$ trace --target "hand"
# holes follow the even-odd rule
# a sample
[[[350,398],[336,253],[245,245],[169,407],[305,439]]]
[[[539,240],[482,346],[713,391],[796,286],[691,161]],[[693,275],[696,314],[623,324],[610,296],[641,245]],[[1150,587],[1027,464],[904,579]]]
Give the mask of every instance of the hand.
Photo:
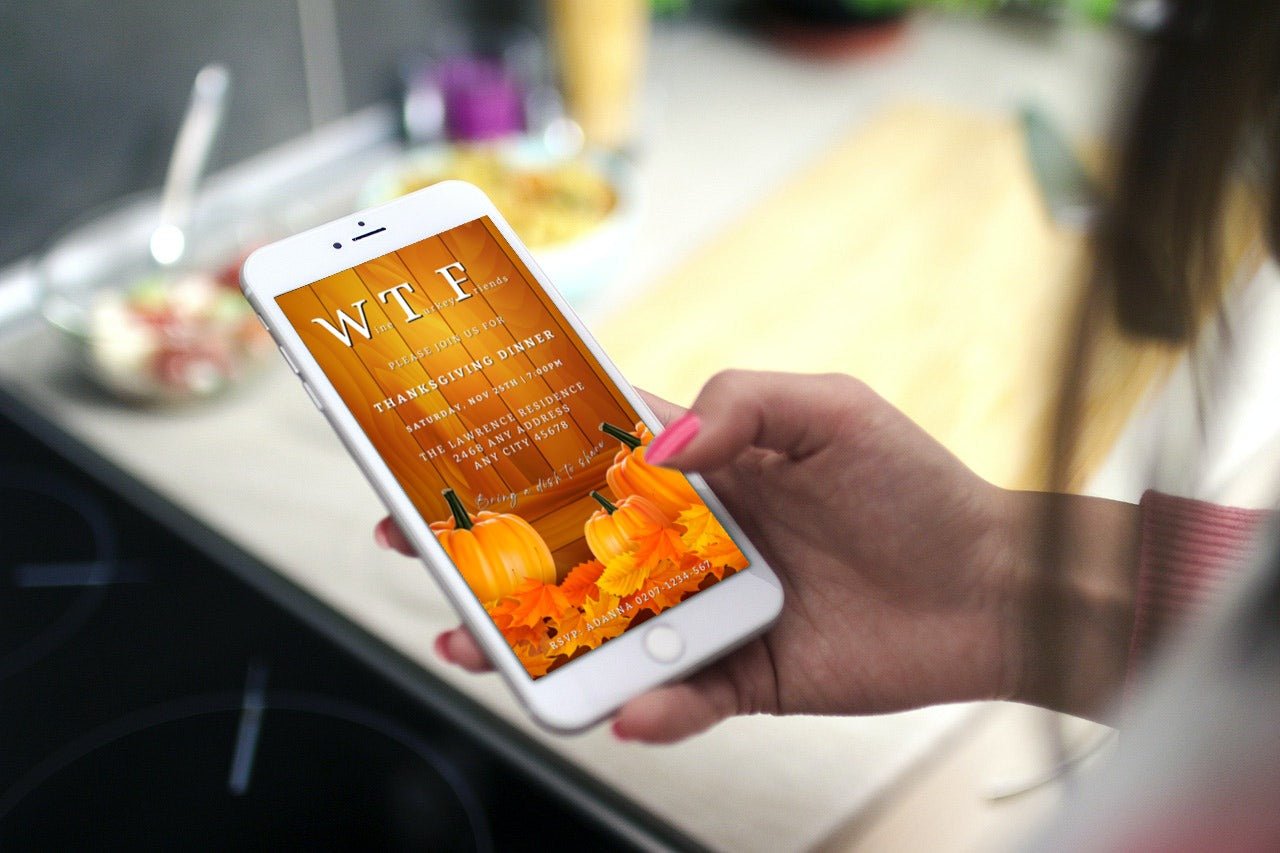
[[[680,683],[658,688],[632,700],[617,713],[613,729],[619,737],[665,743],[696,733],[729,716],[746,713],[852,714],[893,711],[935,703],[1015,694],[1021,626],[1017,623],[1020,559],[1026,552],[1010,520],[1019,517],[1011,494],[981,480],[915,424],[860,383],[847,377],[728,372],[711,379],[677,429],[666,430],[650,447],[648,457],[667,455],[664,464],[702,473],[781,578],[787,599],[783,614],[770,632]],[[488,667],[478,646],[464,629],[443,633],[435,645],[440,656],[474,671]],[[394,526],[385,520],[377,529],[383,542],[409,552]],[[679,410],[654,398],[651,405],[666,422]]]

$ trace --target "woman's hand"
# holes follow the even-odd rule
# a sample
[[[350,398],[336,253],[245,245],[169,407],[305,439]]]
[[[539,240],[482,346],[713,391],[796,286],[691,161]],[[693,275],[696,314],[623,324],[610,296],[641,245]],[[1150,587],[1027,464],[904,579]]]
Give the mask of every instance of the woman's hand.
[[[648,446],[648,460],[703,474],[782,580],[786,596],[784,612],[769,633],[679,683],[658,688],[632,700],[617,713],[613,728],[618,737],[655,742],[679,740],[732,715],[748,713],[858,714],[899,710],[933,703],[1015,695],[1022,644],[1019,614],[1027,548],[1015,495],[984,482],[911,421],[857,380],[842,376],[728,372],[712,378],[693,405]],[[435,647],[442,657],[474,671],[488,667],[478,646],[463,628],[440,636]],[[377,527],[380,540],[407,553],[409,547],[388,520]],[[669,421],[679,410],[657,399],[651,401],[659,416]]]

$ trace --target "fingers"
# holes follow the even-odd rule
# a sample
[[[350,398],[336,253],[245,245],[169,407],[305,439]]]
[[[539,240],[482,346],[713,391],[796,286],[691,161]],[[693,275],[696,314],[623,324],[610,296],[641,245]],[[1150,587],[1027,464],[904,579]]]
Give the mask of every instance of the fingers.
[[[736,713],[736,693],[727,680],[709,675],[699,675],[680,683],[651,690],[628,702],[615,716],[612,728],[614,735],[621,740],[658,744],[677,742],[701,732]],[[433,646],[438,658],[474,673],[490,672],[493,668],[468,630],[462,626],[439,634]]]
[[[737,712],[736,693],[728,680],[709,674],[699,674],[686,681],[649,691],[627,703],[615,716],[612,728],[614,735],[621,740],[649,743],[674,743],[699,733]],[[434,645],[438,658],[474,673],[490,672],[493,668],[468,630],[462,626],[439,634]]]
[[[469,631],[464,626],[441,633],[437,638],[434,645],[435,652],[441,659],[473,672],[486,672],[493,668]],[[376,524],[374,530],[375,541],[382,547],[393,549],[408,556],[415,556],[415,552],[392,518],[386,516]]]
[[[683,682],[657,688],[634,698],[622,707],[614,717],[612,731],[619,740],[659,744],[674,743],[704,731],[737,712],[737,695],[731,683],[716,674],[703,672]]]
[[[434,646],[435,653],[443,660],[474,673],[491,672],[492,666],[470,632],[464,627],[460,627],[444,632],[437,636]]]
[[[381,547],[395,550],[407,556],[416,556],[416,552],[412,546],[391,517],[384,517],[374,526],[374,541]]]
[[[674,421],[647,447],[646,460],[652,463],[696,471],[707,471],[729,465],[750,447],[771,450],[800,460],[827,444],[837,422],[868,393],[864,385],[849,377],[832,375],[809,375],[728,371],[716,375],[704,387],[688,413]]]

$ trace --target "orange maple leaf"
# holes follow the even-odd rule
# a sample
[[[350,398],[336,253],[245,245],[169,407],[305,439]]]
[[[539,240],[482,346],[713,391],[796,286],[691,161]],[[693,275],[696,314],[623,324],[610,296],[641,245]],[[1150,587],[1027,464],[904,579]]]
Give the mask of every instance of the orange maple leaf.
[[[509,611],[512,626],[535,626],[544,620],[556,617],[570,606],[565,596],[556,585],[544,583],[535,579],[526,579],[509,597],[517,600],[517,605]]]
[[[522,643],[520,647],[514,648],[521,662],[533,677],[538,677],[547,673],[554,661],[554,657],[542,651],[538,648]]]
[[[643,609],[649,609],[656,613],[660,613],[669,607],[679,603],[686,593],[682,576],[685,566],[700,562],[695,555],[690,554],[678,562],[669,560],[663,561],[649,576],[641,592],[636,598],[641,599],[639,606]]]
[[[684,586],[687,590],[694,591],[705,588],[712,583],[716,582],[737,570],[722,562],[712,561],[695,554],[684,566],[689,572],[690,576],[685,582]]]
[[[570,655],[585,645],[593,647],[585,616],[577,606],[569,606],[555,623],[556,634],[548,640],[548,654],[553,656]]]
[[[560,584],[560,590],[572,606],[581,606],[589,594],[597,590],[596,583],[605,568],[599,560],[590,560],[574,567]]]
[[[503,597],[497,601],[485,604],[486,610],[500,630],[504,630],[512,626],[511,614],[514,609],[519,606],[519,600],[508,597]]]
[[[539,623],[534,626],[512,625],[501,629],[503,636],[513,648],[518,644],[527,644],[535,647],[542,643],[547,637],[548,631],[545,623]]]

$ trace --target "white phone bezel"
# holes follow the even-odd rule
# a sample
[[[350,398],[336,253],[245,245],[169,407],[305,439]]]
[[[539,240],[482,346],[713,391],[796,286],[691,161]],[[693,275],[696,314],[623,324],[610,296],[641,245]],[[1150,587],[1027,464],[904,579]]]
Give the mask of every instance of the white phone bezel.
[[[538,266],[534,258],[487,197],[477,187],[458,181],[445,181],[255,250],[241,268],[245,294],[370,482],[502,677],[535,719],[549,729],[565,733],[581,731],[609,715],[633,695],[678,678],[764,631],[776,618],[782,607],[781,585],[756,549],[702,480],[691,475],[694,486],[749,558],[751,566],[539,679],[531,678],[435,537],[276,302],[275,297],[475,219],[488,215],[599,363],[650,428],[657,432],[661,423],[604,352]],[[658,662],[644,650],[644,635],[660,624],[676,629],[685,649],[675,663]]]

